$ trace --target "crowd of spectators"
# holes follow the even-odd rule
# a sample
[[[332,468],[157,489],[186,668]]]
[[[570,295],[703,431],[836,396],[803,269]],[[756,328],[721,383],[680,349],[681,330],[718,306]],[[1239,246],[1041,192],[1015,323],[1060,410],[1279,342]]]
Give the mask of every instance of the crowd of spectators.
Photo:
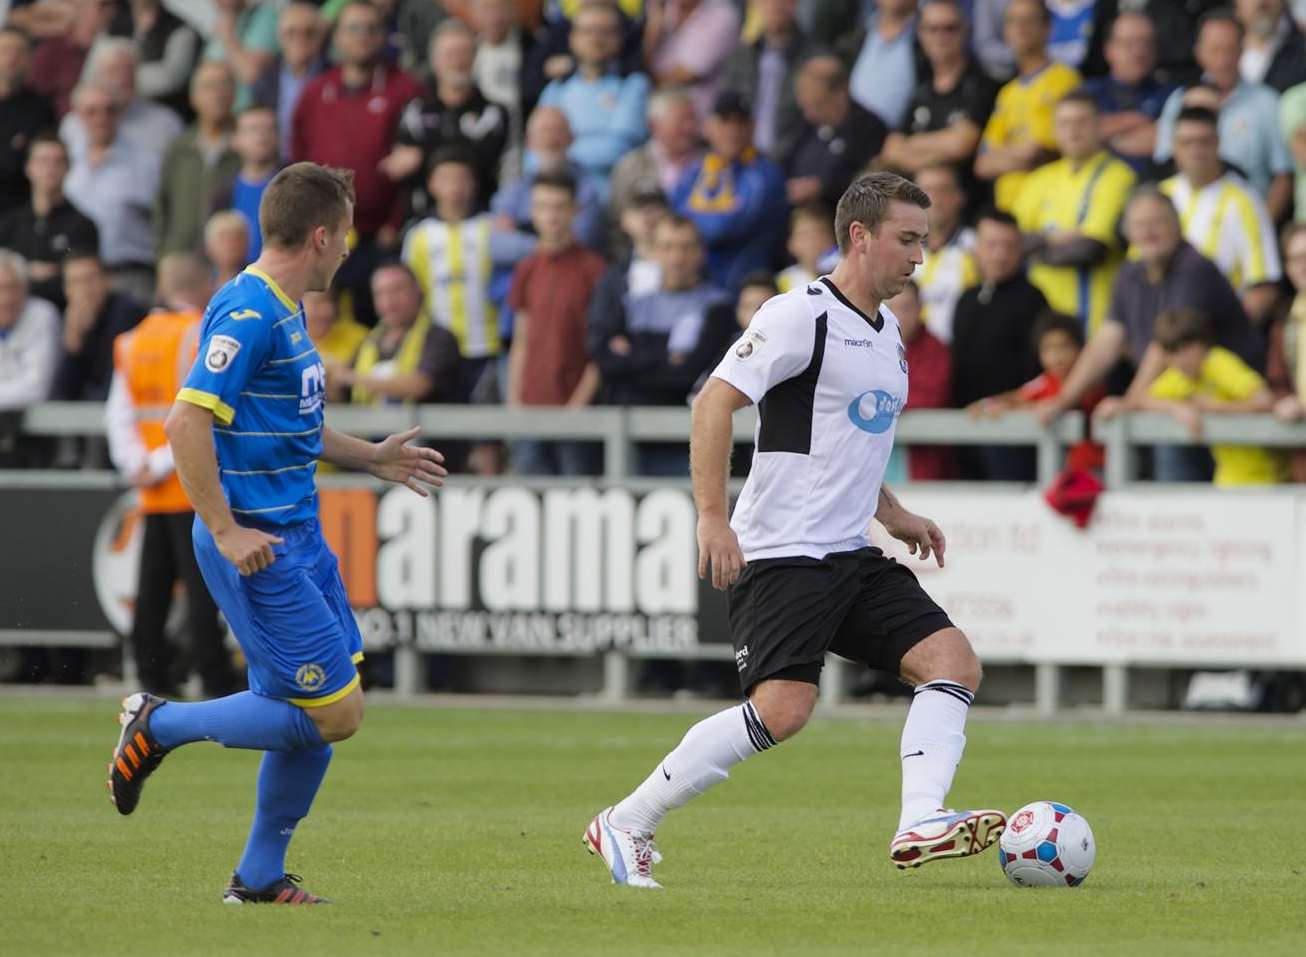
[[[931,196],[930,231],[915,283],[894,300],[912,373],[911,408],[952,407],[989,417],[1026,407],[1045,420],[1076,407],[1104,419],[1130,408],[1167,411],[1199,436],[1202,411],[1266,412],[1293,421],[1306,409],[1306,0],[1046,0],[200,0],[0,0],[0,465],[72,464],[77,457],[20,435],[17,412],[44,399],[106,399],[115,338],[161,307],[156,264],[171,254],[201,255],[219,285],[259,256],[258,201],[280,167],[303,159],[353,170],[357,201],[349,255],[330,293],[306,297],[306,317],[336,401],[361,403],[468,402],[525,406],[684,405],[763,300],[828,272],[837,256],[832,209],[848,183],[867,169],[895,169]],[[1306,477],[1302,459],[1234,457],[1196,445],[1156,452],[1155,477],[1246,484]],[[520,440],[503,449],[476,444],[457,464],[482,473],[593,475],[601,463],[586,443]],[[1032,479],[1027,449],[912,449],[903,464],[913,478]],[[654,444],[636,450],[642,475],[685,475],[685,446]],[[1100,450],[1086,442],[1071,461],[1099,467]]]

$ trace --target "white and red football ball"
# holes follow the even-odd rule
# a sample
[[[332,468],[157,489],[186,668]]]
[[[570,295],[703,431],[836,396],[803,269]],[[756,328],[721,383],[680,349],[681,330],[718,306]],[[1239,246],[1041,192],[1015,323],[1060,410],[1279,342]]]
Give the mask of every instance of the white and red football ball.
[[[1012,814],[1000,839],[998,853],[1003,873],[1016,886],[1079,886],[1088,875],[1095,861],[1096,847],[1092,832],[1086,820],[1066,805],[1054,802],[1039,801],[1025,805]]]

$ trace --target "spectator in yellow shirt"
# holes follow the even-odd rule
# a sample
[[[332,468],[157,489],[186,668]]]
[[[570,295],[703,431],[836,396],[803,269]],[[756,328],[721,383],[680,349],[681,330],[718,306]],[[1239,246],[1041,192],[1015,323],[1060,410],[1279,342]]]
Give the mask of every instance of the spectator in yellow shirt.
[[[1052,61],[1047,52],[1051,16],[1041,0],[1011,0],[1004,18],[1003,37],[1016,59],[1018,75],[999,91],[994,110],[985,127],[974,168],[977,178],[994,182],[994,201],[1000,210],[1012,210],[1027,173],[1054,158],[1053,110],[1063,95],[1081,85],[1080,75],[1073,68]]]
[[[1202,413],[1246,413],[1271,412],[1273,396],[1265,380],[1233,352],[1216,345],[1212,324],[1207,316],[1193,309],[1164,310],[1156,319],[1155,338],[1164,355],[1166,367],[1139,402],[1140,408],[1170,413],[1198,440],[1202,435]],[[1274,484],[1280,481],[1280,460],[1269,450],[1253,446],[1216,446],[1210,449],[1215,462],[1214,485],[1225,487]]]
[[[1114,280],[1123,258],[1117,229],[1136,176],[1128,165],[1108,152],[1099,131],[1099,110],[1094,96],[1081,88],[1066,95],[1055,108],[1055,136],[1062,158],[1039,168],[1027,176],[1013,211],[1024,235],[1025,249],[1031,260],[1029,279],[1041,290],[1054,310],[1078,317],[1088,334],[1095,331],[1106,316]]]

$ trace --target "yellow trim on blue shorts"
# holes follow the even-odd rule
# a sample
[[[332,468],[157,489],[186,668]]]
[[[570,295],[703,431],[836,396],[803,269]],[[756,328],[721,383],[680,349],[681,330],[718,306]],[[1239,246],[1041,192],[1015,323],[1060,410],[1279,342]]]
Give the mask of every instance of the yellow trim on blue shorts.
[[[292,704],[304,708],[312,708],[323,707],[334,703],[345,697],[359,685],[361,678],[357,673],[347,685],[336,691],[324,696],[315,698],[291,698],[285,699]]]
[[[365,656],[363,652],[359,652],[355,653],[351,656],[351,661],[356,665],[362,662]]]
[[[181,388],[175,399],[194,405],[212,412],[219,423],[229,425],[234,421],[235,410],[223,402],[217,395],[192,388]]]

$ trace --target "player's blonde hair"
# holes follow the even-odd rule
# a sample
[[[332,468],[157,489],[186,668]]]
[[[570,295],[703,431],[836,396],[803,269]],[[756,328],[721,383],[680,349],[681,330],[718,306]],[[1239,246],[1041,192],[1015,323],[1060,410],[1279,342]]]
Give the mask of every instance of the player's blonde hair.
[[[300,162],[287,167],[277,174],[266,188],[260,204],[259,219],[263,243],[284,250],[295,250],[304,245],[319,226],[335,230],[348,213],[348,208],[355,200],[352,170],[321,166],[310,162]]]

